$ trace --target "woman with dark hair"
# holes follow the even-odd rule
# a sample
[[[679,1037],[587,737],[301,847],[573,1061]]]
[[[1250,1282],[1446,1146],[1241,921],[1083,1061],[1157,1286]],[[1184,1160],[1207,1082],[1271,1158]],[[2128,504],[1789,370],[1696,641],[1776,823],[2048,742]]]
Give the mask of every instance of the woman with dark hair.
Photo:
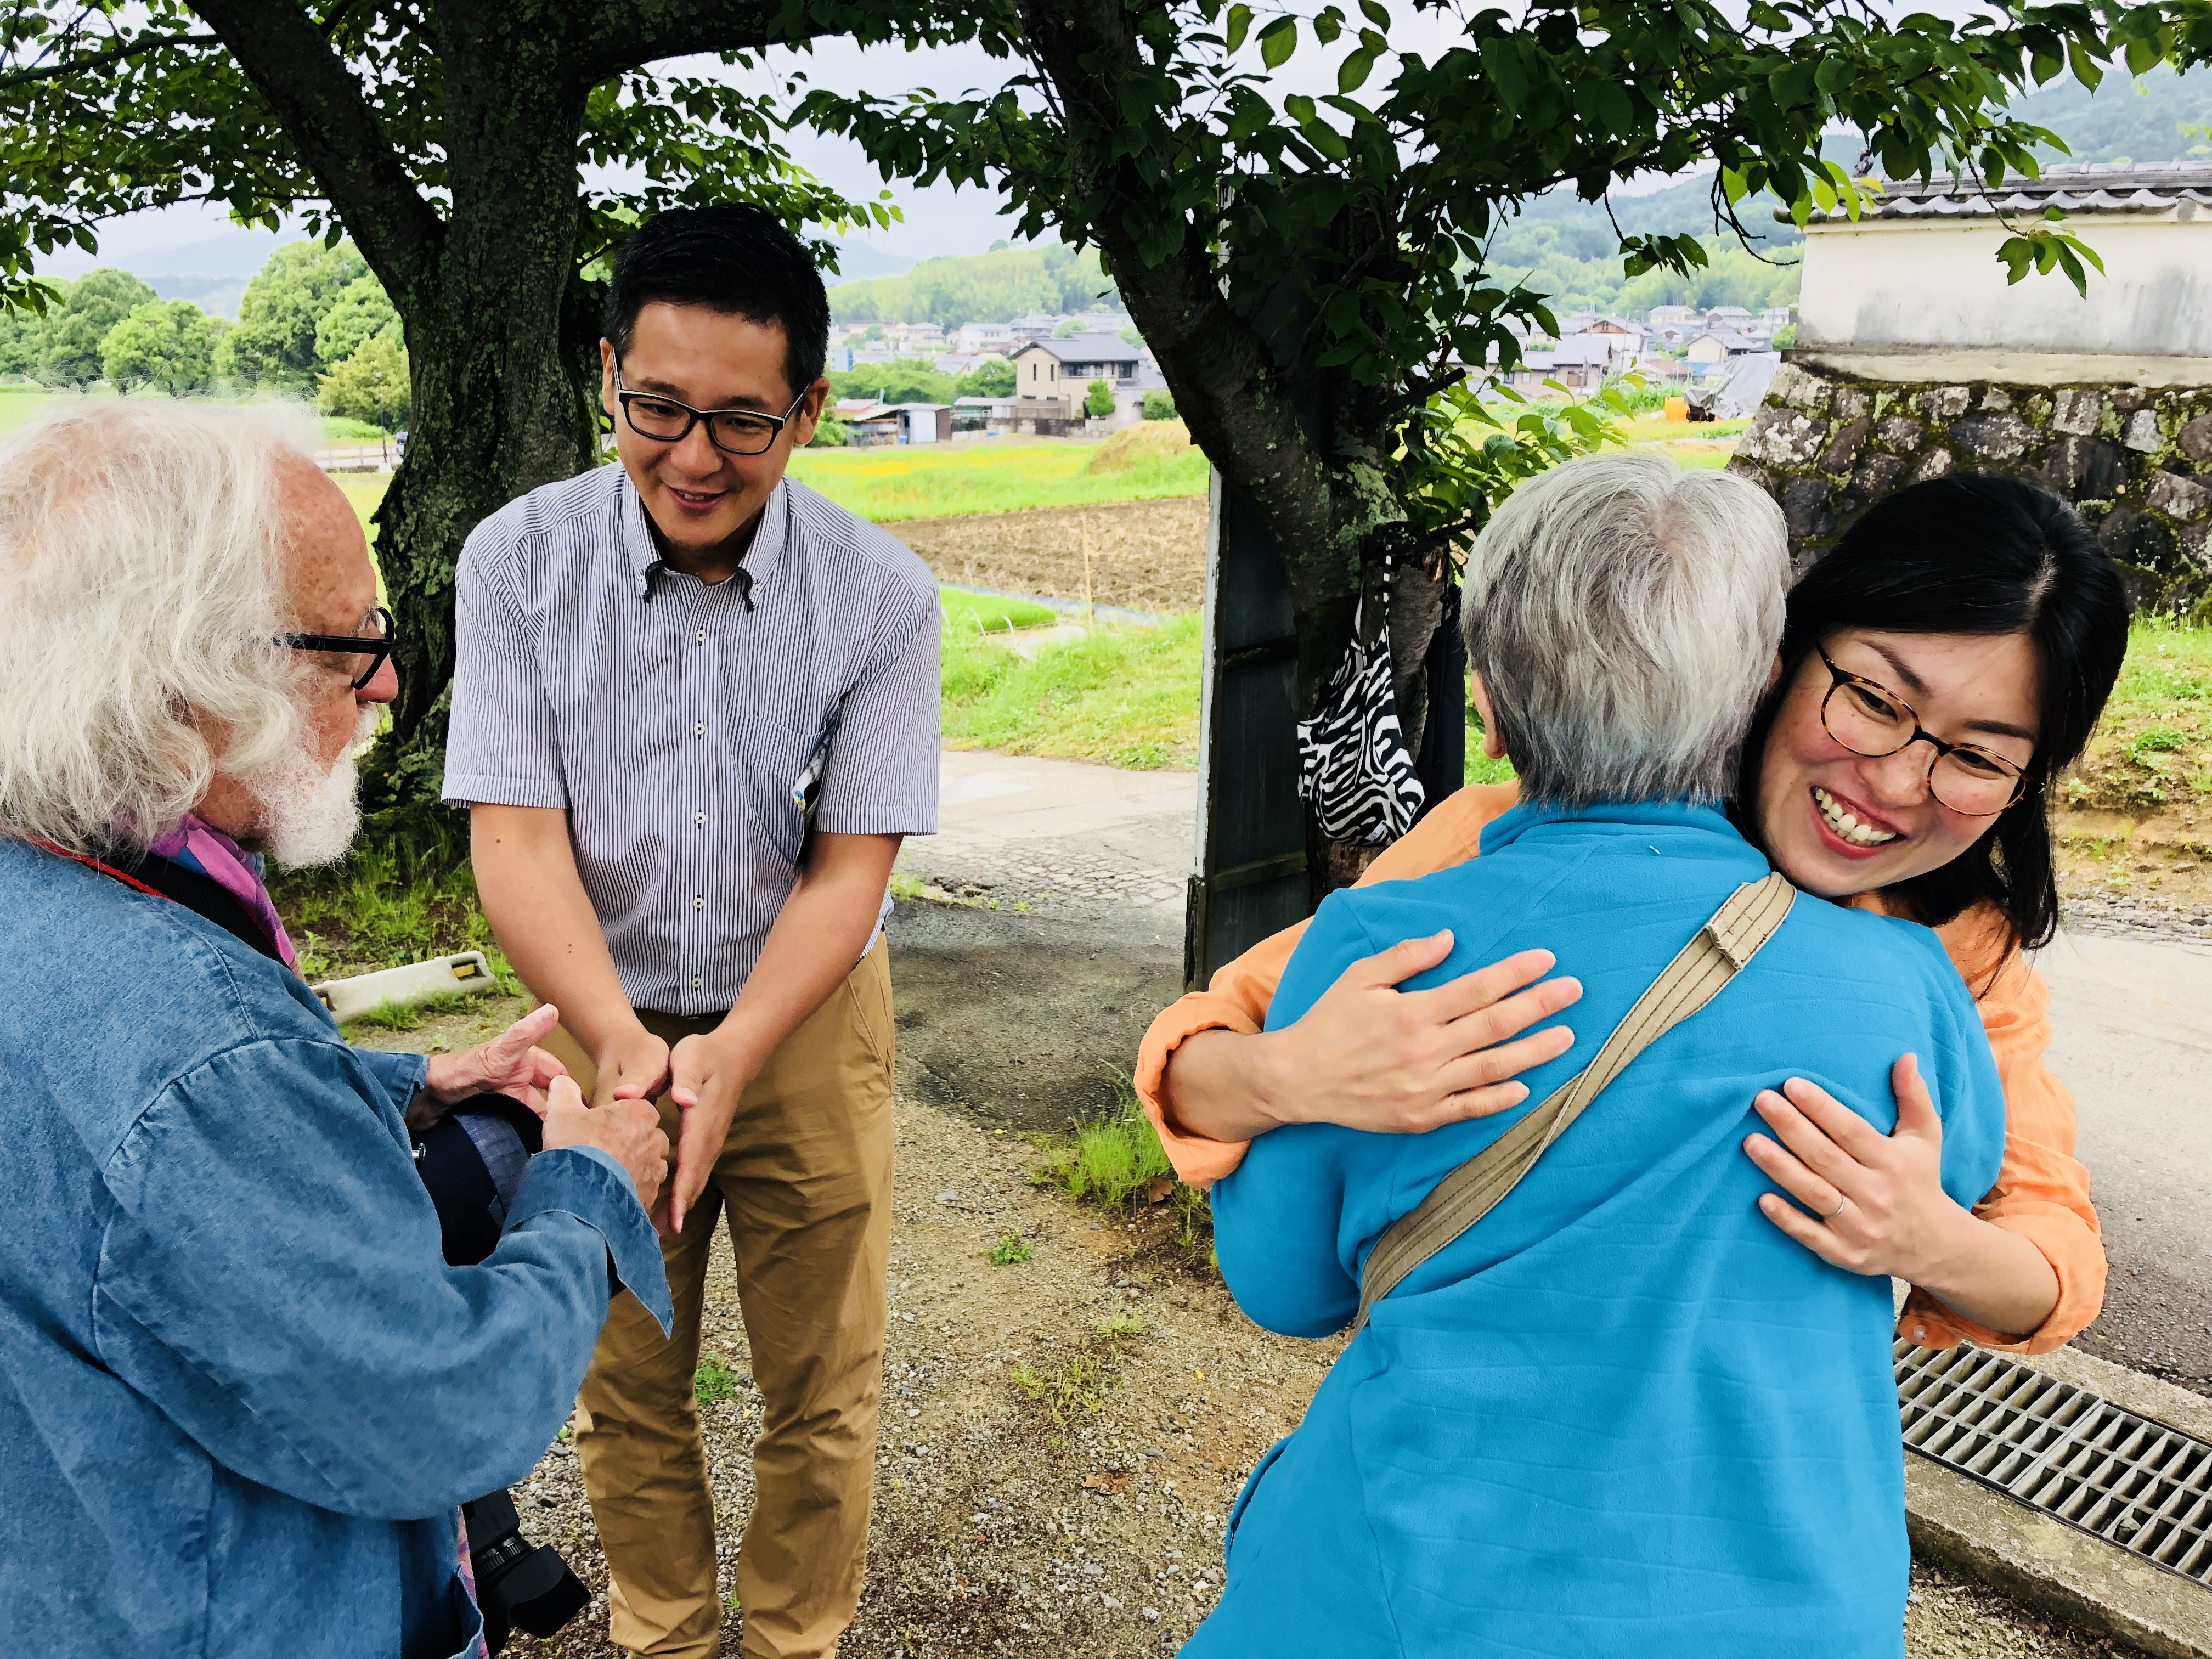
[[[1751,726],[1734,814],[1741,830],[1803,891],[1935,927],[1981,1013],[2005,1093],[2007,1139],[1998,1181],[1970,1212],[1942,1192],[1939,1139],[1909,1126],[1885,1137],[1808,1083],[1761,1094],[1756,1106],[1774,1134],[1749,1136],[1744,1150],[1795,1206],[1770,1193],[1760,1206],[1772,1223],[1833,1265],[1913,1284],[1898,1333],[1915,1344],[2050,1352],[2085,1328],[2100,1308],[2106,1267],[2085,1170],[2075,1160],[2072,1097],[2045,1067],[2047,988],[2022,954],[2049,941],[2058,914],[2048,820],[2049,786],[2085,745],[2124,660],[2130,607],[2122,580],[2069,506],[2045,492],[2002,477],[1957,476],[1902,489],[1869,509],[1791,591],[1774,684]],[[1528,1093],[1513,1078],[1565,1053],[1573,1035],[1558,1025],[1528,1030],[1581,996],[1575,980],[1549,978],[1551,952],[1530,950],[1437,988],[1401,994],[1394,988],[1447,959],[1451,936],[1409,940],[1353,965],[1292,1025],[1261,1030],[1304,923],[1257,945],[1156,1018],[1139,1053],[1137,1090],[1182,1177],[1205,1185],[1231,1171],[1256,1136],[1295,1121],[1413,1133],[1514,1108]],[[1420,877],[1475,856],[1483,829],[1516,805],[1513,786],[1472,786],[1446,799],[1370,866],[1362,884]]]

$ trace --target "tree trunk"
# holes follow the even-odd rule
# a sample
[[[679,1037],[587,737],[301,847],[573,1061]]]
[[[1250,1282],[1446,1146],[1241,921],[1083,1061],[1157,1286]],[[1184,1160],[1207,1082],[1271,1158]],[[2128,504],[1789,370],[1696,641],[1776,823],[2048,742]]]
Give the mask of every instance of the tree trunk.
[[[447,79],[446,121],[452,200],[439,252],[428,280],[388,290],[405,324],[414,402],[407,453],[376,515],[378,555],[399,632],[400,693],[391,728],[364,770],[368,803],[380,807],[436,798],[442,765],[454,654],[453,576],[462,544],[477,523],[527,490],[586,470],[596,457],[597,294],[574,275],[579,208],[575,168],[584,102],[548,46],[486,35],[501,26],[499,13],[447,8],[446,61],[472,71]],[[357,245],[383,275],[373,237],[356,234]]]

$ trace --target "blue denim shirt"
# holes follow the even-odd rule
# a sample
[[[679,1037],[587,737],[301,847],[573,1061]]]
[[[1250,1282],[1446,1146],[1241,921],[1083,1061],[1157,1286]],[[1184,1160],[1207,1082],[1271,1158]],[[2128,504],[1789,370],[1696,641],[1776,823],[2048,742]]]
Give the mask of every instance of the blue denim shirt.
[[[480,1621],[457,1571],[457,1505],[525,1476],[567,1418],[606,1310],[612,1269],[667,1326],[670,1305],[655,1234],[628,1177],[603,1153],[572,1148],[533,1158],[496,1253],[475,1267],[445,1265],[434,1211],[413,1166],[402,1115],[427,1070],[422,1057],[355,1052],[298,978],[181,907],[16,841],[0,840],[0,1654],[68,1659],[370,1656],[443,1659],[473,1649]]]

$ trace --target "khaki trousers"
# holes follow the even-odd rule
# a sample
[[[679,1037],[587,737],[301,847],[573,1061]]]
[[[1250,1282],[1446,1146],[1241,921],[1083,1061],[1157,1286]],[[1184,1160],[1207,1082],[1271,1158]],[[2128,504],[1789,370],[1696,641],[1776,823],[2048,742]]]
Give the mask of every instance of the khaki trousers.
[[[575,1429],[582,1474],[611,1571],[611,1638],[633,1652],[700,1659],[722,1653],[714,1515],[692,1382],[699,1360],[705,1274],[717,1212],[726,1212],[763,1425],[753,1449],[756,1501],[737,1557],[736,1582],[747,1659],[809,1659],[833,1654],[860,1599],[872,1499],[884,1334],[893,1139],[891,1109],[894,1028],[886,948],[880,939],[838,991],[781,1044],[742,1098],[724,1149],[681,1234],[661,1237],[676,1320],[669,1339],[627,1291],[615,1298],[580,1395]],[[720,1016],[685,1018],[640,1011],[646,1027],[671,1043],[719,1024]],[[596,1070],[564,1030],[547,1043],[589,1093]],[[672,1100],[658,1103],[672,1146],[679,1124]]]

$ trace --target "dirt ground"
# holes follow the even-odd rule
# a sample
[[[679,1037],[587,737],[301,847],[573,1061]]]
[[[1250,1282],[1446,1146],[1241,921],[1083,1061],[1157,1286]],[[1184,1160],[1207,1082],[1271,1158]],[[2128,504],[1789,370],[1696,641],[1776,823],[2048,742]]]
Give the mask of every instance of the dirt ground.
[[[1033,1184],[1040,1154],[1028,1140],[945,1108],[902,1097],[896,1108],[897,1158],[884,1407],[866,1590],[842,1650],[848,1659],[1126,1659],[1170,1652],[1190,1634],[1219,1591],[1221,1522],[1246,1473],[1269,1443],[1294,1427],[1340,1345],[1276,1338],[1246,1321],[1209,1267],[1176,1243],[1163,1206],[1124,1222]],[[1969,1583],[1916,1565],[1905,1632],[1909,1659],[2094,1659],[2126,1650],[2045,1620]],[[708,1283],[704,1354],[733,1375],[731,1394],[701,1408],[723,1534],[725,1595],[753,1486],[748,1451],[760,1417],[727,1251],[720,1251]],[[510,1655],[619,1659],[606,1635],[605,1572],[573,1449],[563,1438],[514,1493],[527,1538],[556,1545],[595,1591],[593,1606],[555,1638],[515,1638]],[[476,1042],[521,1012],[520,1003],[490,997],[406,1032],[357,1032],[375,1047],[435,1049]],[[1028,1258],[994,1266],[986,1254],[1011,1237]]]
[[[901,521],[885,526],[921,556],[939,579],[951,584],[1073,600],[1084,598],[1083,525],[1090,521],[1091,598],[1095,603],[1155,612],[1196,609],[1202,604],[1208,503],[1203,495],[1131,501],[1092,507]]]

